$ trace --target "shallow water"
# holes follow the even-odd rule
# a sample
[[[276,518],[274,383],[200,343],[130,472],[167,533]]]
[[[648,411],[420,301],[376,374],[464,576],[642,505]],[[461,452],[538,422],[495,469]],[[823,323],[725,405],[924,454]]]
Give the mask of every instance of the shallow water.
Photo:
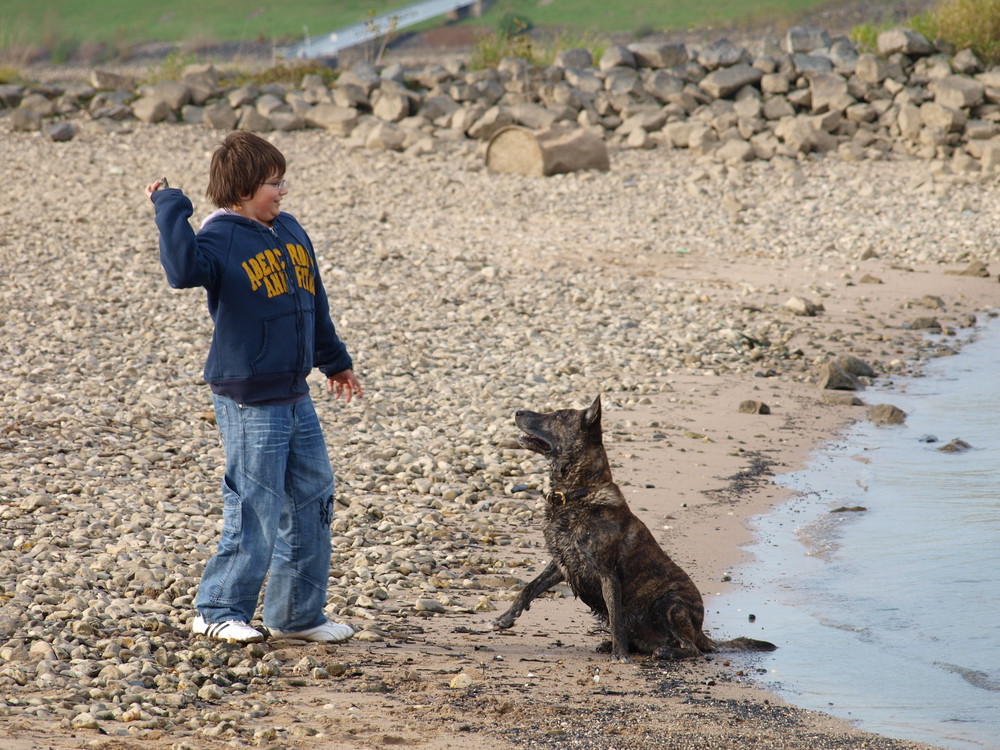
[[[892,403],[908,413],[904,426],[879,428],[866,421],[855,425],[842,439],[818,453],[805,470],[777,477],[777,483],[801,493],[768,515],[754,519],[759,540],[749,548],[756,561],[738,572],[738,579],[752,587],[711,601],[735,635],[737,621],[747,635],[771,639],[781,648],[760,660],[761,680],[791,703],[846,718],[865,730],[960,750],[1000,749],[1000,321],[994,319],[959,355],[932,362],[923,378],[902,379],[862,394],[867,404]],[[956,437],[973,446],[960,454],[937,450]],[[867,509],[832,513],[831,509],[856,506]]]

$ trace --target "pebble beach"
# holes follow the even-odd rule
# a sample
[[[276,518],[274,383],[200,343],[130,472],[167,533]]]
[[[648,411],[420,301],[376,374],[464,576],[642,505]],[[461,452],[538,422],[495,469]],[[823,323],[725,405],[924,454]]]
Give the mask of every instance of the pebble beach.
[[[328,398],[318,372],[311,382],[338,481],[328,614],[360,631],[342,646],[269,642],[240,648],[191,636],[192,603],[202,569],[219,537],[222,452],[201,370],[211,329],[201,290],[170,290],[158,263],[155,226],[142,187],[162,175],[193,198],[196,222],[212,210],[203,196],[210,155],[221,134],[191,126],[138,123],[122,134],[83,129],[71,142],[56,143],[36,133],[3,132],[0,172],[10,197],[0,205],[5,282],[0,287],[0,736],[5,747],[198,748],[231,747],[567,747],[734,747],[758,737],[774,748],[916,748],[916,744],[859,733],[826,717],[786,706],[751,684],[752,664],[738,657],[677,664],[613,664],[594,652],[593,621],[567,591],[536,605],[525,627],[494,635],[489,622],[545,559],[539,524],[546,469],[538,458],[514,447],[513,411],[581,406],[602,395],[609,453],[658,538],[705,589],[717,590],[738,558],[746,516],[776,501],[766,477],[746,488],[727,481],[763,453],[773,465],[791,466],[864,408],[826,399],[816,384],[817,368],[835,356],[859,356],[883,378],[916,373],[927,359],[952,354],[998,304],[1000,196],[996,174],[953,173],[947,163],[900,157],[854,163],[810,155],[728,165],[685,151],[611,150],[611,170],[535,178],[489,172],[475,144],[443,142],[421,156],[354,148],[318,130],[271,134],[289,161],[287,209],[313,238],[338,331],[355,359],[366,397],[346,405]],[[769,422],[736,412],[744,398],[770,402]],[[677,493],[686,494],[690,515],[674,521]]]

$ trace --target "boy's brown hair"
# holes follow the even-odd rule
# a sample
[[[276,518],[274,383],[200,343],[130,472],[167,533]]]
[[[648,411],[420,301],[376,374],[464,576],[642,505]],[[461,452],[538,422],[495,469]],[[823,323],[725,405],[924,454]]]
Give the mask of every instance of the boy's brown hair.
[[[263,138],[247,131],[234,131],[226,136],[212,156],[206,196],[219,208],[231,208],[239,204],[242,199],[252,196],[265,181],[276,176],[281,180],[286,170],[286,161],[279,149]]]

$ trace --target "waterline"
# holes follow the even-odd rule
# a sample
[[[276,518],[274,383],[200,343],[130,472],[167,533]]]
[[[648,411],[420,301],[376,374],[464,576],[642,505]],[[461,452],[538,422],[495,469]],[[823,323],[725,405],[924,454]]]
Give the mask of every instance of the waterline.
[[[759,539],[749,548],[756,560],[738,574],[754,588],[725,595],[717,606],[753,614],[765,637],[778,643],[780,650],[760,660],[761,679],[789,702],[846,718],[866,730],[960,750],[1000,749],[1000,394],[1000,326],[995,320],[956,356],[930,363],[925,377],[903,380],[863,394],[867,404],[891,403],[909,414],[903,426],[883,428],[861,421],[840,440],[814,456],[807,469],[777,478],[777,483],[797,491],[797,497],[754,522]],[[956,437],[973,447],[957,454],[938,450]]]

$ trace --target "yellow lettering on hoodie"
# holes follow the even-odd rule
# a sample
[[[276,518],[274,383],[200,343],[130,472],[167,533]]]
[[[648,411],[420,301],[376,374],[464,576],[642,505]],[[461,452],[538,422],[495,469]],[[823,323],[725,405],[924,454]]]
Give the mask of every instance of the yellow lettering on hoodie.
[[[261,285],[262,280],[265,276],[265,272],[257,258],[251,258],[241,263],[251,283],[251,290],[256,291]]]
[[[297,280],[299,287],[315,296],[315,279],[309,268],[298,266],[295,269]]]
[[[283,270],[286,265],[278,249],[274,248],[275,249],[268,249],[264,251],[271,267],[272,273],[276,273],[279,270]]]
[[[313,272],[314,262],[311,256],[302,245],[289,243],[286,248],[295,268],[296,279],[299,287],[311,294],[315,295],[315,276]]]
[[[266,288],[268,299],[288,292],[288,280],[284,270],[288,264],[280,249],[270,248],[243,262],[242,266],[250,281],[252,291],[257,291],[262,285]],[[311,255],[302,245],[289,243],[285,247],[295,272],[295,277],[298,287],[314,295],[316,291],[316,285],[314,269],[315,263]]]
[[[266,289],[268,299],[288,292],[288,285],[284,270],[287,264],[278,248],[269,248],[248,259],[241,264],[251,282],[251,291],[256,291],[263,285]]]
[[[283,273],[272,273],[264,277],[264,283],[266,287],[268,298],[272,298],[287,292],[287,280]]]

